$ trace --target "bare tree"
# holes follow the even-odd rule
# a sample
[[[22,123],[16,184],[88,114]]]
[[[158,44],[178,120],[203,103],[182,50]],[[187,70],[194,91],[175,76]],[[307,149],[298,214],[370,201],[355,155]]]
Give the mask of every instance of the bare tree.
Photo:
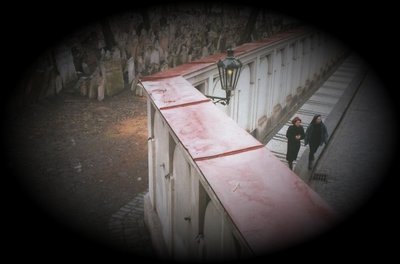
[[[149,16],[148,11],[147,9],[140,9],[140,14],[142,15],[144,27],[148,32],[151,27],[150,20]]]
[[[104,37],[105,45],[106,50],[111,50],[116,44],[109,22],[110,21],[106,18],[101,20],[101,25]]]
[[[241,36],[240,43],[244,43],[252,41],[251,40],[251,35],[254,30],[257,19],[260,9],[258,8],[252,8],[244,31]]]

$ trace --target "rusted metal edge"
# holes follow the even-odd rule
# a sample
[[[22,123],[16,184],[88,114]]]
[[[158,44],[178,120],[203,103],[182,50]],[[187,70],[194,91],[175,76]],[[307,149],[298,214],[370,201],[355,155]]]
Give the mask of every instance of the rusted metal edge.
[[[237,154],[254,150],[259,149],[265,147],[265,146],[261,144],[259,145],[253,146],[241,149],[218,154],[209,156],[201,157],[192,159],[196,162],[196,161],[200,161],[212,159],[222,157],[233,155]]]
[[[203,100],[195,101],[187,103],[185,103],[169,106],[159,107],[160,110],[167,110],[176,108],[180,107],[184,107],[192,105],[200,104],[203,103],[210,102],[210,99],[205,99]]]
[[[153,81],[160,79],[164,79],[178,77],[182,75],[179,74],[170,74],[172,75],[168,75],[156,76],[158,75],[153,76],[149,75],[151,76],[143,76],[140,81],[140,82]]]

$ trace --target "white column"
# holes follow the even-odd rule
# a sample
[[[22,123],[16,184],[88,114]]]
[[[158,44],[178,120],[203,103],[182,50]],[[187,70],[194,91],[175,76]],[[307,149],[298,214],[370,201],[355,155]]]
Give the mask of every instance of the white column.
[[[321,32],[318,32],[317,44],[318,52],[318,57],[317,72],[318,76],[320,76],[322,72],[322,60],[324,55],[323,53],[323,49],[322,45],[321,38],[322,37]]]
[[[292,62],[293,66],[293,72],[292,83],[291,92],[293,96],[296,95],[297,91],[297,87],[299,86],[299,81],[300,67],[299,65],[300,61],[300,57],[299,46],[300,46],[298,41],[297,41],[293,43],[293,49],[294,47],[293,54]]]
[[[173,191],[174,195],[173,202],[174,206],[173,211],[173,235],[174,255],[176,259],[185,260],[190,257],[190,248],[193,236],[191,228],[192,206],[191,208],[192,178],[190,172],[191,170],[189,165],[184,156],[180,147],[176,147],[173,156],[173,167],[174,187]]]
[[[306,54],[307,58],[307,62],[306,73],[305,80],[307,84],[311,81],[311,77],[312,59],[311,41],[311,36],[308,36],[307,39],[307,44],[306,48],[307,48]]]
[[[281,70],[280,93],[281,97],[280,99],[280,103],[283,109],[285,107],[286,103],[287,89],[286,91],[287,85],[287,75],[288,67],[287,62],[288,48],[286,47],[281,49]]]
[[[254,130],[257,126],[257,118],[258,98],[258,80],[257,76],[258,70],[259,60],[259,56],[257,56],[254,61],[250,64],[250,92],[251,112],[251,117],[249,125],[249,130],[250,132]]]
[[[273,67],[274,61],[274,54],[272,53],[273,54],[269,54],[266,56],[267,60],[267,66],[268,64],[267,71],[268,72],[267,79],[267,102],[266,111],[267,117],[270,117],[272,115],[273,105],[273,96],[274,85],[273,81],[274,71],[274,65]]]
[[[274,60],[273,67],[273,88],[272,92],[273,94],[272,107],[273,107],[279,103],[280,99],[280,94],[281,68],[281,60],[282,62],[281,56],[281,52],[278,50],[277,49],[274,53],[274,57],[273,62]]]
[[[294,70],[293,72],[294,67],[294,63],[293,59],[294,53],[294,48],[293,43],[289,43],[288,45],[287,62],[287,66],[286,85],[286,97],[292,94],[292,86],[293,78]]]
[[[155,207],[155,170],[154,168],[155,156],[154,131],[154,115],[155,109],[153,108],[151,103],[149,99],[147,101],[147,115],[148,137],[148,165],[149,195],[150,199],[153,210]]]
[[[296,66],[297,72],[295,82],[295,92],[297,95],[297,88],[302,86],[302,81],[301,76],[302,76],[303,58],[303,40],[302,42],[301,40],[297,42],[296,62]]]
[[[172,253],[171,232],[171,189],[170,180],[167,175],[170,174],[169,143],[169,132],[167,127],[159,112],[156,112],[154,119],[154,128],[155,150],[155,188],[155,207],[161,223],[163,236],[170,254]]]
[[[262,117],[262,116],[267,114],[268,100],[268,88],[269,90],[268,81],[268,61],[267,56],[262,57],[264,58],[260,58],[259,63],[260,64],[258,68],[258,88],[257,101],[258,99],[257,108],[257,120]]]
[[[300,80],[301,87],[305,87],[307,72],[308,68],[308,64],[307,47],[307,38],[304,38],[302,42],[302,57],[301,74],[301,82]]]
[[[248,64],[243,66],[241,74],[235,92],[235,94],[232,99],[233,103],[235,103],[236,107],[235,112],[234,119],[242,129],[250,130],[250,126],[252,111],[251,113],[252,105],[251,96],[253,85],[251,85],[251,71],[250,64]]]

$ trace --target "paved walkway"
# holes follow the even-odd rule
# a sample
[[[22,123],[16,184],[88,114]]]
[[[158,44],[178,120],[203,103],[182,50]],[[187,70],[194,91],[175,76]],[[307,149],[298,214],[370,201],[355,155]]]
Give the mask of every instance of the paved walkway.
[[[144,219],[144,195],[148,192],[146,191],[139,194],[132,200],[121,208],[111,216],[109,223],[109,230],[111,242],[117,249],[119,251],[121,250],[126,252],[145,257],[150,257],[155,255],[149,232],[145,226]]]
[[[392,105],[383,85],[373,72],[369,71],[361,83],[346,112],[332,135],[315,168],[312,176],[308,180],[309,185],[341,215],[345,216],[351,213],[359,206],[363,205],[380,184],[386,175],[391,175],[390,168],[396,150],[395,145],[398,140],[396,124],[398,118],[393,110],[394,105]],[[382,206],[388,206],[382,202]]]
[[[291,121],[296,115],[302,119],[302,124],[305,130],[306,130],[315,114],[321,114],[323,121],[324,121],[338,103],[341,98],[351,85],[360,71],[361,65],[361,61],[355,56],[353,55],[348,57],[326,81],[322,85],[301,107],[272,138],[265,146],[283,162],[287,164],[286,158],[287,144],[286,132],[291,123]],[[306,149],[302,140],[302,144],[297,158],[300,158]],[[294,161],[294,169],[296,170],[297,161]]]
[[[287,145],[286,132],[292,118],[298,115],[303,121],[303,127],[307,128],[314,114],[321,114],[330,134],[328,144],[317,151],[315,165],[312,170],[307,169],[309,148],[302,144],[294,171],[299,176],[327,202],[340,216],[345,217],[367,202],[385,179],[385,174],[390,175],[391,163],[395,153],[396,131],[392,126],[398,122],[393,110],[394,106],[385,92],[385,87],[371,69],[366,68],[362,61],[354,56],[349,56],[341,65],[287,122],[271,140],[266,145],[281,161],[287,164],[285,158]]]

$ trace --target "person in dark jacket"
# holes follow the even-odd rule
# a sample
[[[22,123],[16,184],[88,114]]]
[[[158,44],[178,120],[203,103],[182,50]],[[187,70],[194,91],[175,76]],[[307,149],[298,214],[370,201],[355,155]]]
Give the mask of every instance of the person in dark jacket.
[[[305,135],[303,126],[301,124],[301,120],[299,117],[295,117],[292,121],[292,125],[290,126],[289,127],[286,133],[286,137],[288,138],[287,150],[286,159],[288,162],[290,170],[291,169],[293,169],[293,161],[297,159],[297,157],[301,144],[300,145],[300,140],[304,139]]]
[[[318,147],[323,145],[324,143],[327,144],[328,138],[328,134],[327,129],[324,123],[322,122],[321,115],[315,115],[312,120],[306,131],[305,141],[305,145],[309,144],[310,148],[309,155],[309,159],[308,168],[312,170],[312,164],[314,160],[314,155],[318,148]]]

